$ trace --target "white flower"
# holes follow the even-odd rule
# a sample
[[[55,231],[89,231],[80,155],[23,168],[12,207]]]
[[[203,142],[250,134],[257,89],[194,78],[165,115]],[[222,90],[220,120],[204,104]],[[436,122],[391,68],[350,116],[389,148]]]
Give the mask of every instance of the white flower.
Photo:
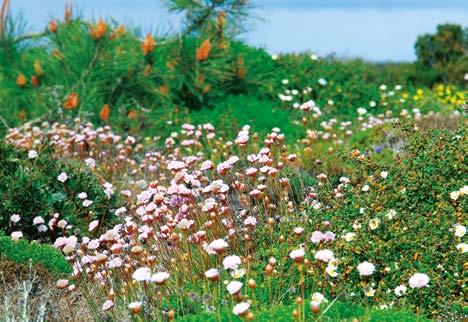
[[[257,222],[256,218],[252,216],[248,216],[244,221],[244,225],[249,226],[254,226],[258,223]]]
[[[369,221],[369,227],[372,231],[373,230],[377,229],[380,223],[380,219],[376,218],[374,218]]]
[[[395,295],[399,297],[402,296],[406,293],[407,289],[408,288],[404,285],[401,285],[397,286],[394,290]]]
[[[323,86],[327,85],[327,81],[323,78],[320,78],[318,81],[319,84]]]
[[[146,267],[140,267],[132,274],[132,278],[137,281],[141,282],[142,281],[150,281],[151,277],[151,272],[150,268]]]
[[[369,104],[370,107],[375,107],[376,106],[376,102],[374,101],[370,101]]]
[[[466,253],[468,250],[468,244],[466,243],[461,243],[457,245],[456,246],[457,250],[461,251],[461,253]]]
[[[450,193],[450,198],[455,201],[459,198],[460,192],[458,191],[454,191]]]
[[[397,213],[394,209],[390,209],[387,213],[386,215],[389,220],[391,220],[395,217]]]
[[[16,231],[11,233],[11,239],[16,242],[17,241],[22,238],[23,238],[23,233],[20,231]]]
[[[95,167],[96,163],[94,159],[92,158],[87,158],[85,161],[85,163],[88,167],[93,168]]]
[[[142,302],[135,301],[137,302],[132,302],[128,304],[128,306],[129,310],[135,313],[139,313],[141,311],[142,303]]]
[[[358,269],[360,275],[363,276],[370,276],[375,270],[375,266],[371,263],[366,261],[361,263],[357,266],[357,270]]]
[[[295,261],[299,261],[299,262],[303,260],[305,256],[305,251],[301,248],[296,250],[291,251],[289,255],[291,259],[293,259]]]
[[[428,285],[429,281],[430,280],[428,275],[423,273],[414,273],[409,279],[409,284],[411,288],[420,288]]]
[[[320,250],[316,252],[314,258],[327,263],[331,260],[334,259],[334,254],[331,250],[325,249],[324,250]]]
[[[366,296],[369,297],[373,297],[375,294],[375,290],[371,287],[365,287],[364,290]]]
[[[322,303],[328,302],[327,301],[327,300],[322,293],[316,292],[312,294],[311,300],[310,304],[313,306],[318,306]]]
[[[272,60],[277,60],[279,56],[276,54],[272,54],[271,56]]]
[[[169,280],[170,274],[166,272],[159,272],[152,275],[150,280],[152,281],[150,282],[154,282],[157,284],[163,284],[168,278]]]
[[[386,179],[388,175],[388,172],[386,171],[381,171],[380,176],[382,177],[380,178]]]
[[[456,224],[454,225],[455,231],[455,236],[460,237],[460,238],[464,236],[466,233],[466,227],[462,225],[458,224]]]
[[[362,191],[364,192],[368,192],[369,190],[369,185],[365,185],[362,187]]]
[[[227,284],[226,288],[229,293],[229,294],[234,295],[240,292],[241,289],[243,285],[241,282],[237,281],[232,281],[228,284]]]
[[[33,150],[29,150],[28,153],[28,157],[29,159],[33,159],[37,157],[38,155],[37,151]]]
[[[283,79],[282,82],[282,84],[286,85],[289,84],[289,80],[287,79]]]
[[[21,217],[17,214],[12,214],[14,215],[10,216],[10,221],[14,223],[18,223],[20,221]]]
[[[205,275],[205,277],[211,280],[216,280],[218,279],[220,275],[220,271],[218,269],[214,268],[207,270],[204,275]]]
[[[88,228],[90,230],[88,231],[92,231],[94,230],[98,227],[99,223],[99,220],[93,220],[95,221],[91,221]]]
[[[102,306],[102,310],[104,311],[108,311],[109,310],[114,306],[114,302],[110,300],[106,300],[103,304]]]
[[[326,268],[326,272],[329,276],[334,277],[338,276],[338,274],[336,270],[337,270],[337,267],[333,265],[329,264]]]
[[[62,172],[57,178],[57,180],[63,183],[68,179],[68,175],[64,172]]]
[[[94,202],[92,201],[87,199],[83,201],[82,204],[83,206],[87,208],[88,207]]]
[[[349,242],[355,239],[356,233],[349,232],[345,234],[344,237],[345,241],[348,242]]]
[[[40,216],[36,216],[33,220],[33,224],[36,225],[40,225],[44,223],[45,222],[43,218]]]
[[[223,265],[224,269],[229,269],[233,270],[237,269],[240,264],[241,266],[241,259],[239,256],[235,255],[231,255],[226,257],[225,257],[223,261]]]
[[[228,243],[223,239],[218,239],[213,241],[207,246],[206,251],[210,254],[222,253],[228,246]]]
[[[383,85],[380,85],[379,89],[380,87],[380,90],[384,91],[388,88],[387,87],[385,84],[381,84]]]
[[[360,106],[357,110],[357,111],[359,115],[363,115],[367,113],[367,110],[365,108],[361,107]]]
[[[245,315],[248,311],[250,307],[250,304],[246,302],[243,302],[236,304],[233,309],[233,313],[236,315],[240,315],[241,316]]]
[[[78,194],[78,198],[83,200],[87,198],[87,194],[86,192],[82,192]]]
[[[319,57],[315,54],[313,54],[310,56],[311,60],[317,60],[318,58]]]

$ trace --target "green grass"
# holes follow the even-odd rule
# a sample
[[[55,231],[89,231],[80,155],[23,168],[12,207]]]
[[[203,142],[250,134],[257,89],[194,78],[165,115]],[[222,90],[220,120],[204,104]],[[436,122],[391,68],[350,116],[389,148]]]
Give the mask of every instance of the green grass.
[[[368,309],[362,306],[348,302],[335,302],[325,314],[319,314],[315,315],[306,307],[306,316],[308,320],[313,320],[320,317],[322,321],[347,321],[351,322],[355,319],[362,321],[372,321],[379,322],[383,321],[390,322],[403,322],[430,321],[422,317],[419,317],[415,314],[405,309],[398,310],[393,308],[383,309],[372,308]],[[292,313],[296,306],[278,306],[273,308],[260,308],[255,315],[254,321],[259,321],[263,322],[272,321],[293,321]],[[205,322],[226,321],[242,321],[241,317],[237,317],[227,310],[222,310],[218,317],[216,312],[210,313],[204,313],[193,315],[189,315],[178,318],[174,321],[181,322]]]

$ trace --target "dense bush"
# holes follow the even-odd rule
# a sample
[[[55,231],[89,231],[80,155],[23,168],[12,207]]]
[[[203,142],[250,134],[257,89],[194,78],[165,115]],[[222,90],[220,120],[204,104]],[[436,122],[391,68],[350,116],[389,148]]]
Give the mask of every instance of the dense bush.
[[[28,265],[29,262],[32,262],[36,268],[42,266],[53,274],[60,275],[66,275],[71,273],[71,268],[61,252],[49,245],[44,245],[33,242],[31,243],[25,240],[16,241],[12,241],[9,236],[0,236],[0,262],[5,263],[3,266],[9,261],[13,262],[20,265]],[[3,271],[4,274],[8,273],[13,274],[13,271],[9,272]]]
[[[415,45],[417,60],[415,64],[416,72],[419,72],[419,79],[427,83],[432,84],[440,82],[463,83],[468,64],[468,58],[467,54],[468,48],[468,28],[463,29],[463,26],[452,24],[437,25],[437,32],[434,34],[427,34],[419,36]]]
[[[94,220],[99,220],[100,225],[109,225],[112,220],[111,210],[115,207],[117,197],[108,198],[104,192],[104,188],[97,178],[85,167],[80,167],[69,162],[65,163],[53,157],[50,149],[46,148],[36,153],[19,150],[0,142],[0,205],[0,230],[8,234],[17,231],[21,231],[27,239],[54,241],[56,237],[64,234],[86,232],[88,231],[88,223]],[[66,186],[57,177],[62,173],[66,173],[68,177]],[[78,195],[84,191],[87,197],[81,199]],[[84,205],[86,200],[93,201],[89,206]]]
[[[355,151],[353,154],[359,174],[351,178],[352,185],[345,189],[343,198],[339,198],[333,193],[320,193],[318,198],[324,206],[320,211],[313,210],[309,211],[309,217],[319,228],[323,220],[328,220],[334,232],[351,232],[356,234],[351,242],[341,238],[336,247],[342,272],[338,280],[349,286],[348,292],[356,292],[354,285],[360,278],[356,271],[347,270],[349,267],[365,261],[372,262],[376,267],[376,274],[362,284],[372,283],[373,287],[382,291],[380,297],[375,300],[384,302],[395,301],[394,289],[399,285],[405,284],[409,276],[415,272],[424,272],[430,276],[430,285],[427,289],[413,290],[409,296],[417,303],[425,308],[429,314],[439,314],[444,311],[461,310],[463,294],[463,271],[466,258],[456,246],[464,241],[455,232],[457,225],[465,225],[468,208],[468,198],[461,193],[459,197],[454,197],[453,193],[461,190],[466,184],[466,175],[468,171],[466,156],[468,151],[467,130],[463,128],[454,133],[446,130],[415,130],[411,127],[402,127],[402,136],[406,138],[407,142],[401,154],[396,157],[393,164],[383,167],[370,156],[366,156]]]

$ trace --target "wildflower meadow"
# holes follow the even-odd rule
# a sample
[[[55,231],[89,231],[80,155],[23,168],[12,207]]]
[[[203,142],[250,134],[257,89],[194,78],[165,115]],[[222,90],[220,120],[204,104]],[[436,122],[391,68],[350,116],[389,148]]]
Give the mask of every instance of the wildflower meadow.
[[[176,33],[142,33],[109,18],[85,19],[74,4],[66,4],[63,17],[54,17],[38,33],[28,33],[21,18],[10,13],[15,1],[3,0],[0,12],[0,261],[0,321],[465,321],[468,317],[466,302],[468,182],[467,97],[468,73],[468,29],[454,24],[439,25],[434,34],[421,35],[414,46],[419,60],[413,63],[378,63],[306,53],[273,54],[245,43],[235,35],[250,14],[248,0],[167,1],[170,9],[183,17],[183,29]]]

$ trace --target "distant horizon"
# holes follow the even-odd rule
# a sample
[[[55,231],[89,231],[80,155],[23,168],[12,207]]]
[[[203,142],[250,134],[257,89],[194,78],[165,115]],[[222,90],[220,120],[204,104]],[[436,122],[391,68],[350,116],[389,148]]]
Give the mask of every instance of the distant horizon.
[[[467,24],[468,19],[468,1],[454,0],[445,1],[429,0],[301,0],[286,1],[280,0],[254,0],[253,15],[261,19],[252,21],[250,31],[239,38],[252,45],[263,47],[271,53],[300,52],[310,51],[321,56],[332,54],[345,59],[359,58],[376,62],[410,62],[415,60],[414,45],[418,35],[435,32],[437,24],[450,23]],[[75,6],[81,10],[86,18],[112,17],[118,21],[138,28],[145,32],[157,30],[177,30],[180,22],[176,15],[168,12],[161,0],[134,0],[130,3],[125,0],[103,0],[98,2],[91,0],[74,1]],[[14,14],[22,13],[27,24],[34,30],[42,30],[51,17],[62,17],[66,0],[43,0],[39,3],[31,0],[13,0],[11,4]]]

